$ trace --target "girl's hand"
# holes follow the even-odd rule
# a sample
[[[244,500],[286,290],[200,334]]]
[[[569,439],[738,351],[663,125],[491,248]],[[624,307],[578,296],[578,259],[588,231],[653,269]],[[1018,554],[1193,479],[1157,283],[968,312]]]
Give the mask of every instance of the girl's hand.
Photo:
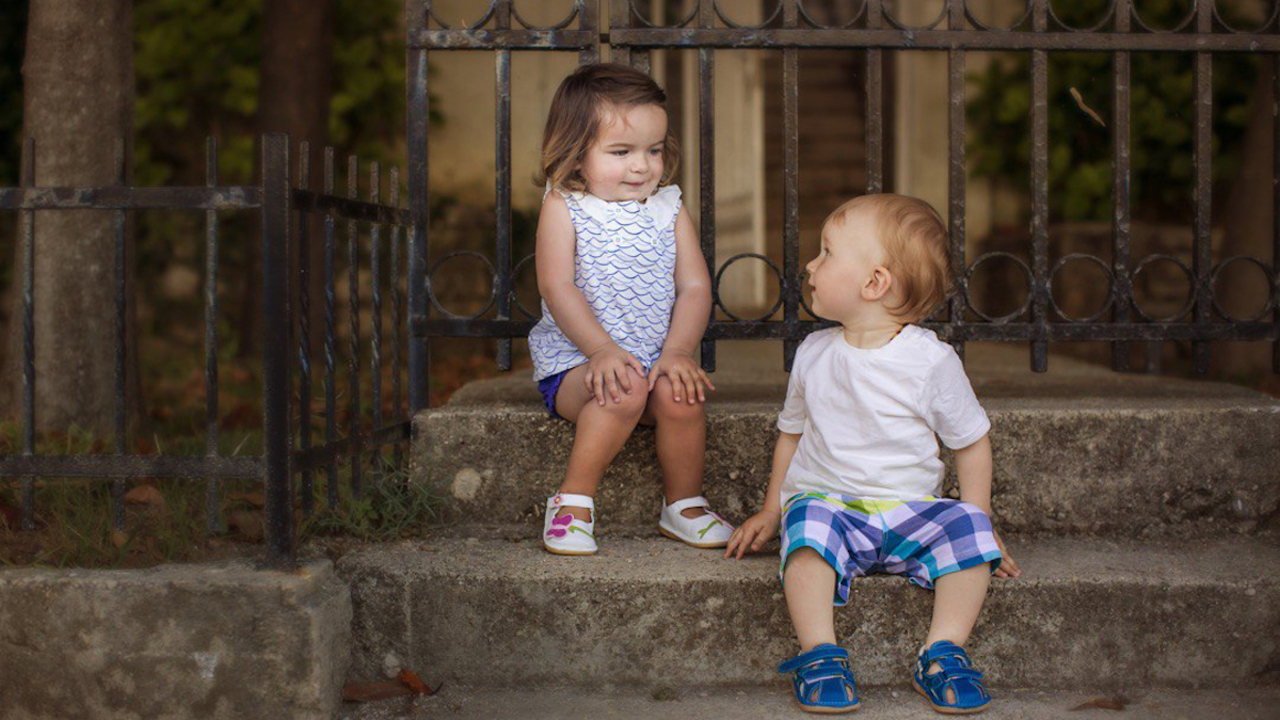
[[[1001,564],[994,573],[995,576],[1001,578],[1017,578],[1021,576],[1022,572],[1019,566],[1009,553],[999,533],[993,527],[993,535],[1000,550],[1002,555],[1002,560]]]
[[[678,403],[685,397],[690,405],[695,402],[705,402],[705,389],[715,390],[706,372],[701,369],[688,352],[673,350],[663,352],[650,370],[648,390],[652,391],[660,377],[665,374],[670,378],[674,400]]]
[[[726,548],[725,558],[733,557],[736,550],[736,559],[741,559],[746,552],[757,552],[770,540],[777,535],[780,526],[781,514],[777,511],[765,509],[749,518],[732,533]]]
[[[632,389],[630,374],[628,368],[634,369],[642,378],[645,374],[643,365],[631,355],[614,343],[611,342],[589,354],[588,366],[584,379],[588,392],[594,397],[599,405],[605,406],[606,391],[616,404],[621,402],[621,391],[631,395]]]

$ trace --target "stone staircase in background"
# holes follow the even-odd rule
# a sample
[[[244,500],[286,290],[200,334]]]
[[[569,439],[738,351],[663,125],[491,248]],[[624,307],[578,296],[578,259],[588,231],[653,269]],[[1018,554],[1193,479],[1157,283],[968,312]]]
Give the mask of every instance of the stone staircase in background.
[[[1048,374],[1030,374],[1024,348],[970,345],[966,365],[993,423],[996,522],[1026,574],[1019,580],[996,580],[969,647],[995,691],[1067,693],[1191,690],[1252,698],[1232,712],[1207,709],[1205,717],[1267,717],[1280,692],[1280,401],[1235,386],[1129,375],[1053,356]],[[600,554],[589,558],[554,557],[539,549],[540,506],[558,483],[571,445],[571,426],[547,418],[526,372],[465,386],[449,403],[416,418],[414,457],[419,478],[449,496],[451,524],[434,539],[369,548],[344,556],[337,570],[351,585],[354,611],[351,679],[378,679],[389,666],[415,667],[430,680],[515,694],[565,684],[586,692],[679,693],[788,693],[773,667],[796,650],[780,587],[776,550],[735,562],[661,538],[656,531],[660,478],[649,431],[640,429],[608,472],[598,498]],[[721,342],[717,391],[708,407],[707,497],[735,523],[761,506],[785,381],[776,345]],[[910,664],[927,627],[933,597],[898,578],[879,576],[855,583],[849,606],[837,612],[837,629],[862,686],[908,692]],[[917,699],[889,700],[885,705],[925,705]]]

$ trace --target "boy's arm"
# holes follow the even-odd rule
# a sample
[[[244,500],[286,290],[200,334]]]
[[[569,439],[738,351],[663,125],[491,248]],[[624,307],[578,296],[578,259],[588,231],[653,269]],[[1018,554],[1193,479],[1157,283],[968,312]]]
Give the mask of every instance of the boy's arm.
[[[762,510],[738,527],[730,537],[725,555],[726,558],[736,555],[739,559],[747,552],[757,552],[778,533],[782,512],[780,495],[782,483],[799,443],[802,434],[780,432],[774,451],[771,473]]]
[[[961,501],[974,505],[991,518],[992,459],[989,435],[985,435],[970,445],[954,452]],[[1009,553],[995,528],[993,518],[993,534],[1003,557],[1001,565],[994,574],[998,577],[1020,577],[1021,570]]]

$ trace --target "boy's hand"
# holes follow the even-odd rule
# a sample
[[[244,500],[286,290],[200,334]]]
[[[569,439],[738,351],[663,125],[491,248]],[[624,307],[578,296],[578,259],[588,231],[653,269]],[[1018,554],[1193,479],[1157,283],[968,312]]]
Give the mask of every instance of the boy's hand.
[[[1022,572],[1019,566],[1009,553],[999,533],[993,528],[993,534],[1002,556],[1002,560],[1001,564],[994,573],[995,577],[1004,578],[1017,578],[1021,576]]]
[[[588,366],[584,379],[587,390],[602,407],[606,402],[606,394],[616,403],[621,402],[621,393],[631,394],[632,390],[631,379],[627,368],[633,368],[642,378],[645,373],[643,366],[630,354],[614,343],[611,342],[589,354]]]
[[[705,402],[705,389],[715,389],[706,373],[694,360],[691,354],[681,351],[664,351],[652,367],[649,374],[649,392],[653,390],[660,376],[664,374],[670,378],[673,392],[673,399],[679,403],[685,397],[690,405],[695,402]]]
[[[778,534],[781,516],[779,512],[765,509],[749,518],[734,531],[729,540],[724,557],[728,558],[734,556],[736,550],[736,559],[741,559],[746,552],[757,552],[770,540]]]

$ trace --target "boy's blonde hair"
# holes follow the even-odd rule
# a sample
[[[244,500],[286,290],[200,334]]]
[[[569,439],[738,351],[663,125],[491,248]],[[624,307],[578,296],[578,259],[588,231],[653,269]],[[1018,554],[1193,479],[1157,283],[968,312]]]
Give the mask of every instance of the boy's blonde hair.
[[[953,270],[950,258],[947,227],[941,216],[929,203],[917,198],[889,193],[858,196],[844,203],[830,214],[824,224],[844,221],[852,212],[873,212],[876,229],[885,253],[885,265],[893,276],[901,302],[888,310],[906,323],[916,322],[926,317],[952,293],[954,285]]]
[[[665,108],[666,94],[654,80],[642,72],[620,64],[598,63],[581,67],[562,81],[553,98],[543,136],[541,164],[536,180],[539,186],[549,182],[552,187],[572,191],[585,191],[585,182],[576,168],[598,136],[604,112],[608,106],[623,108],[652,104]],[[669,128],[663,149],[664,171],[658,186],[668,185],[678,169],[678,148]]]

